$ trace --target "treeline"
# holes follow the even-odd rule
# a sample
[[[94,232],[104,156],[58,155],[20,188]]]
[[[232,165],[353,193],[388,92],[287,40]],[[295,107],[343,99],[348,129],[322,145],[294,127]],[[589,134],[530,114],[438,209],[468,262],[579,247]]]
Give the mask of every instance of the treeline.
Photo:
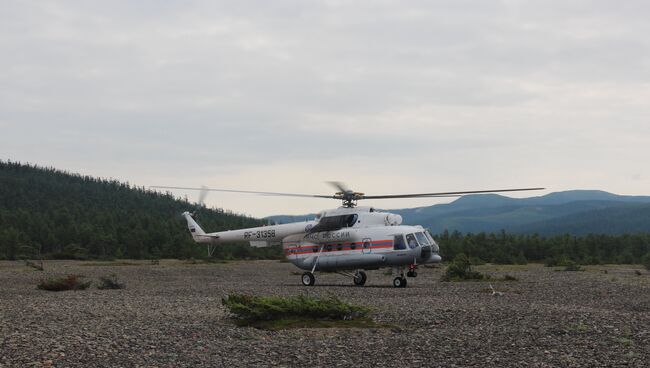
[[[45,168],[13,162],[0,161],[0,259],[12,259],[41,256],[52,258],[196,258],[205,256],[206,248],[192,241],[181,213],[187,210],[197,210],[197,219],[208,232],[261,225],[264,221],[240,215],[221,209],[198,208],[186,200],[175,199],[171,194],[162,194],[114,180],[96,178],[69,173],[50,168]],[[217,253],[222,258],[266,258],[281,255],[281,250],[259,250],[246,247],[226,246]]]
[[[180,214],[187,210],[197,210],[197,219],[208,232],[263,225],[264,221],[240,215],[221,209],[198,208],[186,199],[180,200],[169,194],[161,194],[114,180],[94,178],[20,163],[0,161],[0,259],[37,258],[128,258],[139,259],[162,258],[205,258],[206,248],[193,242]],[[475,263],[486,262],[506,264],[533,262],[560,264],[569,261],[582,264],[617,263],[641,263],[643,259],[650,259],[650,234],[645,233],[630,235],[589,235],[577,237],[568,235],[547,237],[535,235],[515,235],[504,232],[468,234],[446,231],[436,236],[444,260],[450,260],[460,253],[468,255]],[[215,249],[214,257],[221,259],[275,259],[283,257],[280,247],[260,248],[226,244]]]
[[[441,255],[444,260],[452,260],[458,253],[463,253],[470,257],[473,263],[487,262],[501,264],[524,264],[528,262],[543,262],[550,266],[561,265],[571,262],[585,265],[611,263],[624,264],[635,264],[644,263],[650,260],[650,234],[646,233],[619,235],[598,235],[592,234],[578,237],[569,235],[542,237],[536,234],[530,235],[515,235],[504,232],[493,233],[462,234],[458,232],[450,232],[446,231],[434,237],[440,243]]]

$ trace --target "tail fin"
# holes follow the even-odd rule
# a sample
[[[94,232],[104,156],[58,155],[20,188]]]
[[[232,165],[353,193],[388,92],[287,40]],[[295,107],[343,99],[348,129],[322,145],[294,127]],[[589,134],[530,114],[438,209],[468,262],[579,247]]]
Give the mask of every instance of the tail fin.
[[[203,240],[206,234],[205,232],[192,217],[190,213],[186,211],[181,215],[186,219],[188,227],[188,228],[194,240],[198,242],[198,241]]]

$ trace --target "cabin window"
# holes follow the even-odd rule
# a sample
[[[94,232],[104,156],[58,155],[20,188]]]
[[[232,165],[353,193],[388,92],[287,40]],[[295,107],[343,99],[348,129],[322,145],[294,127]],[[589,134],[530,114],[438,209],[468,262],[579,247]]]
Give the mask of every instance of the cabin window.
[[[328,252],[332,250],[332,245],[330,244],[329,243],[326,247],[326,249]]]
[[[406,243],[405,243],[403,235],[399,234],[401,235],[396,235],[395,234],[393,243],[394,247],[394,250],[402,250],[406,249]]]
[[[354,243],[353,242],[350,246],[350,247],[352,250],[356,249],[356,244]]]
[[[313,246],[312,249],[314,253],[318,252],[319,247],[317,246]]]
[[[338,243],[340,244],[337,244],[337,250],[340,251],[342,250],[342,244]]]
[[[406,237],[407,245],[408,243],[409,248],[413,249],[417,247],[418,245],[416,238],[414,234],[407,234]]]
[[[419,233],[415,233],[415,234],[420,245],[425,246],[431,245],[427,237],[421,232],[417,232]]]

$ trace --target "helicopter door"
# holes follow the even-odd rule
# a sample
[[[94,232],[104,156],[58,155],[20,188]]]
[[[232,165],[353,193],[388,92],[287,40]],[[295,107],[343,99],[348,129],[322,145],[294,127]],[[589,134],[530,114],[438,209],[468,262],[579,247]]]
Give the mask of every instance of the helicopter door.
[[[363,238],[362,243],[362,253],[366,254],[371,253],[371,247],[372,243],[371,238]]]

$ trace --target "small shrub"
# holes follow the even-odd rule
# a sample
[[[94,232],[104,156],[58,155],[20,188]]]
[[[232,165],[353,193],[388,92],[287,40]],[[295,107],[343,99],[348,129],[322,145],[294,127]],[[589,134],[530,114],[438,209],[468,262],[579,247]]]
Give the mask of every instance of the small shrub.
[[[25,260],[25,264],[26,266],[34,268],[36,270],[40,271],[44,271],[43,261],[34,262],[27,260]]]
[[[472,270],[470,260],[465,254],[461,253],[456,256],[452,262],[447,268],[440,281],[464,281],[479,280],[489,279],[489,276],[484,275],[478,272]]]
[[[222,303],[233,314],[240,325],[260,327],[270,326],[269,321],[274,326],[287,326],[294,322],[299,321],[302,327],[305,321],[345,321],[360,320],[372,323],[367,317],[370,310],[365,307],[348,304],[335,297],[322,298],[320,299],[303,295],[287,297],[272,296],[266,297],[231,294],[227,298],[223,298]]]
[[[557,259],[552,257],[547,257],[544,261],[544,266],[547,267],[554,267],[558,265],[557,263]]]
[[[41,280],[37,286],[38,289],[50,291],[84,290],[90,287],[91,281],[83,282],[80,280],[82,276],[74,275],[69,275],[65,277],[45,279]]]
[[[508,274],[506,274],[503,278],[504,281],[517,281],[519,280],[515,277]]]
[[[640,276],[642,275],[642,272],[639,270],[635,270],[635,275]]]
[[[512,258],[512,263],[519,265],[525,265],[528,263],[527,259],[524,254],[523,251],[520,251],[518,255]]]
[[[566,266],[572,263],[576,264],[570,258],[565,255],[561,256],[549,257],[545,259],[545,263],[544,261],[546,267],[559,267]]]
[[[642,263],[644,267],[648,270],[650,270],[650,252],[647,252],[642,258]]]
[[[111,274],[111,275],[99,278],[99,285],[96,287],[101,290],[112,289],[121,289],[125,288],[125,284],[118,281],[116,276],[115,274]]]
[[[565,265],[564,271],[570,271],[568,272],[579,271],[584,271],[584,269],[578,264],[572,261],[568,261]]]

